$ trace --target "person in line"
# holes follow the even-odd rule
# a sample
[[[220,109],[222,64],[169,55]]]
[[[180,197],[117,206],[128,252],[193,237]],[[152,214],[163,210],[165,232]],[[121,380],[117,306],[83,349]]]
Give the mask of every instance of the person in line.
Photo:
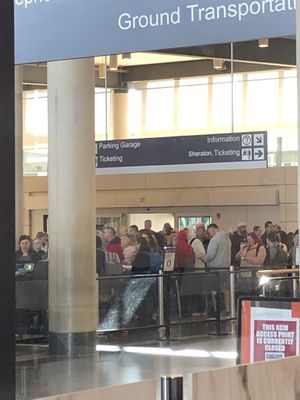
[[[33,262],[33,263],[37,262],[41,260],[41,256],[37,253],[34,252],[31,245],[31,238],[27,235],[21,235],[19,239],[19,249],[16,251],[15,256],[16,263],[20,263]]]
[[[285,244],[284,246],[279,242],[275,231],[271,232],[267,235],[267,258],[265,262],[265,266],[272,268],[279,268],[286,267],[287,265],[288,259],[287,250]]]
[[[120,238],[125,237],[127,236],[129,232],[128,233],[128,228],[125,226],[121,226],[119,230],[119,236]]]
[[[121,239],[116,236],[116,232],[114,228],[110,227],[106,227],[104,230],[104,240],[106,244],[106,251],[109,253],[114,253],[118,255],[121,262],[123,261],[123,250],[121,246]]]
[[[45,252],[42,249],[42,242],[39,238],[35,238],[32,243],[32,247],[33,251],[39,255],[41,259],[41,260],[45,260],[47,256]]]
[[[208,237],[207,232],[205,228],[205,224],[202,222],[201,222],[196,225],[196,234],[197,238],[201,240],[203,244],[205,250],[207,253],[208,244],[209,246],[209,241],[210,241]]]
[[[146,239],[142,237],[138,237],[137,240],[137,253],[134,260],[133,259],[131,273],[136,274],[140,274],[149,273],[150,267],[150,254],[151,250]]]
[[[253,227],[253,231],[256,235],[261,242],[262,233],[262,229],[260,225],[256,225]]]
[[[163,241],[163,245],[166,246],[168,246],[170,242],[170,238],[175,232],[175,231],[172,227],[170,223],[166,222],[166,224],[165,222],[162,229],[159,233]]]
[[[262,235],[260,239],[265,246],[267,246],[267,235],[274,230],[273,222],[269,220],[265,222],[265,231],[263,235]]]
[[[128,236],[125,236],[121,237],[121,246],[123,250],[123,264],[131,266],[134,259],[135,259],[137,252],[137,242],[136,237],[137,236],[128,234]]]
[[[152,229],[152,222],[149,218],[148,220],[145,220],[144,223],[144,229],[142,230],[149,232],[151,234],[155,233]]]
[[[247,236],[247,245],[240,250],[235,257],[240,261],[240,267],[263,267],[266,257],[266,251],[265,247],[261,244],[260,240],[254,232],[250,232]]]
[[[153,273],[158,273],[161,267],[163,260],[163,252],[161,248],[158,244],[156,237],[156,235],[151,235],[151,234],[147,232],[143,232],[141,236],[143,238],[146,240],[149,246],[150,250],[150,272]]]
[[[188,237],[188,243],[193,249],[195,256],[195,263],[194,265],[195,269],[205,269],[205,264],[202,259],[206,254],[203,244],[201,240],[197,238],[196,234],[195,227],[191,227],[189,228]]]
[[[220,230],[218,226],[214,222],[207,227],[207,230],[210,240],[207,250],[207,254],[201,259],[206,263],[207,270],[213,270],[228,269],[230,265],[231,261],[231,241],[228,234]],[[225,312],[227,316],[230,311],[230,296],[228,288],[226,286],[226,281],[224,284],[220,283],[221,289],[224,293]],[[216,312],[216,291],[212,291],[212,300],[214,312]]]
[[[237,224],[237,229],[233,233],[231,239],[232,244],[231,253],[231,264],[237,267],[239,266],[240,262],[239,258],[235,257],[240,251],[243,246],[247,243],[247,230],[246,223],[242,222],[241,222]]]
[[[201,258],[206,264],[208,269],[228,269],[230,265],[231,261],[231,242],[228,235],[224,231],[220,231],[219,227],[213,223],[208,226],[207,230],[210,240],[207,251],[206,255]]]
[[[40,239],[42,243],[42,248],[41,248],[46,254],[47,256],[48,252],[48,234],[44,232],[38,232],[35,238],[38,239]]]
[[[106,261],[105,258],[105,253],[103,249],[103,243],[100,237],[96,235],[96,270],[98,275],[102,275],[105,274]]]
[[[128,233],[135,236],[136,237],[138,236],[139,230],[138,226],[136,225],[131,225],[129,228]]]
[[[188,242],[188,234],[187,230],[183,229],[183,230],[179,231],[177,238],[176,250],[175,263],[176,269],[178,269],[183,272],[188,269],[193,268],[194,268],[195,262],[195,254],[193,248]]]

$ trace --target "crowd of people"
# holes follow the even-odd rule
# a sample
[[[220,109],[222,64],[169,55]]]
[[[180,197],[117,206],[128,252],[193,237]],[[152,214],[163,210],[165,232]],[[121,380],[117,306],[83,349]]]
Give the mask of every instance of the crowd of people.
[[[238,223],[235,232],[227,232],[220,230],[218,226],[213,223],[207,226],[202,221],[194,226],[185,228],[181,230],[175,230],[167,221],[163,226],[161,231],[155,232],[152,228],[152,220],[145,220],[143,228],[133,225],[128,227],[122,226],[118,231],[112,227],[101,225],[96,226],[97,270],[104,271],[106,263],[118,263],[131,269],[132,273],[157,273],[162,266],[165,249],[171,247],[176,249],[175,270],[182,271],[197,269],[223,269],[233,265],[237,267],[281,267],[295,265],[296,247],[299,241],[298,231],[286,233],[276,224],[268,220],[264,225],[264,229],[258,225],[249,230],[245,222]],[[35,262],[48,259],[48,235],[40,231],[33,240],[28,235],[22,235],[19,240],[19,247],[15,254],[16,263]]]
[[[144,273],[148,272],[155,273],[161,268],[165,249],[169,247],[176,247],[175,270],[181,271],[203,269],[210,270],[227,268],[231,265],[238,267],[270,267],[274,268],[292,265],[295,261],[295,249],[298,238],[298,232],[288,234],[282,230],[278,224],[268,221],[264,224],[264,230],[259,224],[248,230],[245,222],[238,223],[235,232],[227,232],[220,230],[218,226],[213,223],[205,227],[204,223],[200,221],[197,225],[179,230],[175,230],[169,223],[165,223],[161,231],[155,232],[152,228],[152,220],[146,220],[142,229],[135,225],[128,227],[122,226],[118,233],[114,228],[103,225],[98,225],[96,233],[97,261],[100,271],[105,269],[105,254],[111,253],[116,254],[118,259],[123,266],[130,266],[133,273]]]

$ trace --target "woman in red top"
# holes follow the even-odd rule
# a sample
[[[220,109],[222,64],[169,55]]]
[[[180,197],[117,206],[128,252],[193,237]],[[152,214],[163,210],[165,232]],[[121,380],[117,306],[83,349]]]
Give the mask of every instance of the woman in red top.
[[[181,230],[178,234],[177,238],[176,251],[176,268],[179,269],[183,271],[187,268],[193,268],[195,264],[195,256],[194,251],[191,245],[188,244],[188,232],[185,230]]]

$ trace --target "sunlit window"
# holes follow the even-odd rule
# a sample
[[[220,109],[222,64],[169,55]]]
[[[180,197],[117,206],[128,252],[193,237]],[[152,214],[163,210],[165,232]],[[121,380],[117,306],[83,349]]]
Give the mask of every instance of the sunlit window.
[[[111,98],[111,94],[109,90],[107,94],[107,100],[106,98],[105,89],[96,88],[95,93],[95,131],[96,139],[100,140],[105,138],[107,128],[109,132],[110,112],[111,108],[110,106]]]
[[[142,113],[142,90],[130,89],[128,92],[128,127],[129,133],[133,138],[138,133],[141,131]]]
[[[232,121],[232,107],[231,80],[231,75],[221,75],[213,77],[212,94],[212,108],[211,123],[212,127],[220,127],[224,128],[224,131],[228,131],[231,129]]]
[[[247,90],[247,123],[249,126],[259,124],[268,124],[277,122],[278,118],[279,94],[279,71],[267,71],[269,72],[249,73],[248,75]]]
[[[296,69],[292,69],[290,70],[285,70],[284,73],[283,87],[282,100],[282,108],[283,118],[284,122],[289,123],[297,123],[297,86]]]
[[[173,127],[174,109],[174,81],[159,81],[151,82],[147,84],[146,117],[146,131],[158,131],[169,130]]]
[[[182,129],[186,129],[207,128],[208,124],[208,80],[207,76],[202,78],[190,79],[181,79],[179,85],[178,120],[178,127]]]
[[[23,102],[24,108],[24,123],[25,139],[25,143],[27,142],[26,138],[27,136],[28,140],[31,135],[35,138],[48,136],[48,111],[47,90],[34,90],[24,92]]]

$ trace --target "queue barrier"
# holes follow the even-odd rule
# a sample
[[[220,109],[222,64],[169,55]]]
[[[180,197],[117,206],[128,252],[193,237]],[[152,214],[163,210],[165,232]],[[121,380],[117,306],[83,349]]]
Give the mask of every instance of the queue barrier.
[[[236,269],[230,266],[230,270],[226,269],[210,271],[193,271],[151,274],[133,275],[128,272],[120,275],[98,277],[99,291],[99,333],[153,328],[160,329],[161,338],[168,340],[171,336],[171,328],[179,326],[187,326],[193,324],[215,323],[215,334],[220,335],[222,331],[222,321],[235,320],[237,300],[239,296],[258,294],[257,288],[260,277],[264,274],[270,274],[270,270],[264,270],[253,268]],[[22,316],[26,315],[36,319],[40,333],[47,335],[48,285],[48,263],[43,262],[35,269],[36,274],[18,277],[16,281],[16,293],[17,313]],[[274,270],[274,273],[294,273],[299,270]],[[23,334],[28,328],[28,320],[20,330]],[[29,330],[32,334],[32,325]],[[21,327],[17,325],[17,329]]]

